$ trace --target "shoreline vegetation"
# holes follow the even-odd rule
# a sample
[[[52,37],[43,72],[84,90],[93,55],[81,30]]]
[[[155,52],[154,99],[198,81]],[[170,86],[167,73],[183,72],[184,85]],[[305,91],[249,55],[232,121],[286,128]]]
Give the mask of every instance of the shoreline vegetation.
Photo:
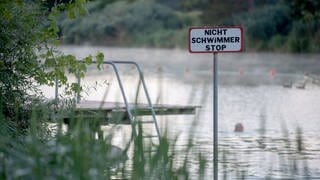
[[[252,51],[290,52],[297,53],[316,53],[320,52],[320,14],[317,10],[320,6],[317,1],[310,1],[306,2],[285,0],[277,1],[271,0],[259,1],[251,0],[236,2],[229,0],[218,2],[214,2],[203,0],[185,1],[175,0],[169,1],[163,0],[145,1],[147,0],[125,1],[109,1],[97,0],[88,2],[86,6],[87,10],[87,14],[82,17],[71,19],[66,18],[67,15],[61,16],[58,22],[60,29],[60,37],[63,44],[116,46],[123,47],[143,47],[166,48],[187,48],[187,33],[189,27],[206,25],[210,26],[233,25],[240,25],[244,28],[245,36],[245,50]]]

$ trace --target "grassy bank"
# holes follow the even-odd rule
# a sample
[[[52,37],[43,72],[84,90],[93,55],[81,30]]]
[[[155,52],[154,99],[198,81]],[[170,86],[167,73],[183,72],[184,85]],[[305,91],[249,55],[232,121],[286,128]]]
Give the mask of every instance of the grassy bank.
[[[78,122],[72,130],[65,132],[61,129],[62,125],[58,123],[55,129],[49,129],[46,122],[40,121],[42,114],[32,116],[30,127],[25,135],[13,136],[8,133],[11,129],[10,125],[4,119],[0,119],[0,133],[1,137],[0,146],[0,178],[3,179],[111,179],[115,178],[134,179],[189,179],[190,173],[195,170],[191,168],[189,160],[191,155],[192,143],[190,142],[186,148],[182,150],[185,153],[184,160],[177,162],[177,152],[175,148],[175,141],[171,141],[164,135],[161,139],[159,145],[152,145],[150,142],[142,143],[142,136],[132,137],[125,147],[122,151],[115,151],[115,148],[110,144],[113,138],[113,130],[110,130],[103,139],[98,139],[93,135],[87,120]],[[196,176],[200,180],[205,170],[205,157],[199,154],[199,162],[200,174]],[[130,150],[132,154],[129,160],[126,158]],[[153,151],[145,151],[153,149]]]

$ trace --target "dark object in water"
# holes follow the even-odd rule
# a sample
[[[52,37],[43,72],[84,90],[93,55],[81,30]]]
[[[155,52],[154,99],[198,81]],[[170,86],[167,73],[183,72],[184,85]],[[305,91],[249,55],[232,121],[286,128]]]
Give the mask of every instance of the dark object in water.
[[[297,83],[296,88],[301,89],[305,89],[306,83],[307,82],[303,82],[298,84]]]
[[[283,84],[284,89],[285,88],[292,88],[293,83],[291,82],[293,81],[290,81]]]
[[[237,123],[235,126],[234,132],[243,132],[244,131],[244,127],[243,127],[242,123]]]

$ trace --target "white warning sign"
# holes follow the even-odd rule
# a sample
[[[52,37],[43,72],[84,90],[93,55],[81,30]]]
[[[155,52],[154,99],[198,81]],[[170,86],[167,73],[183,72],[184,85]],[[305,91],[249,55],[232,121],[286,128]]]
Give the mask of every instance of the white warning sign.
[[[194,27],[189,29],[189,51],[192,53],[202,53],[223,52],[239,52],[243,50],[243,29],[240,27]]]

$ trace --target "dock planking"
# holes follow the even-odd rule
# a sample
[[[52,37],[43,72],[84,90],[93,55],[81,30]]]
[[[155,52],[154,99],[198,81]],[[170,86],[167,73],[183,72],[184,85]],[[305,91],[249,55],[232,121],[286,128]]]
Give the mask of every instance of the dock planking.
[[[79,115],[83,119],[91,119],[93,118],[98,119],[102,119],[102,124],[107,124],[111,123],[120,124],[130,124],[130,122],[127,113],[126,104],[119,102],[111,102],[97,101],[83,100],[76,104],[75,109],[75,114]],[[188,105],[177,105],[157,104],[153,104],[153,108],[157,116],[158,115],[191,115],[196,113],[196,109],[201,107],[200,106]],[[136,104],[134,103],[130,103],[129,106],[132,111],[133,116],[147,116],[152,115],[151,107],[147,104],[140,103]],[[68,124],[70,119],[71,118],[65,118],[65,122]]]

